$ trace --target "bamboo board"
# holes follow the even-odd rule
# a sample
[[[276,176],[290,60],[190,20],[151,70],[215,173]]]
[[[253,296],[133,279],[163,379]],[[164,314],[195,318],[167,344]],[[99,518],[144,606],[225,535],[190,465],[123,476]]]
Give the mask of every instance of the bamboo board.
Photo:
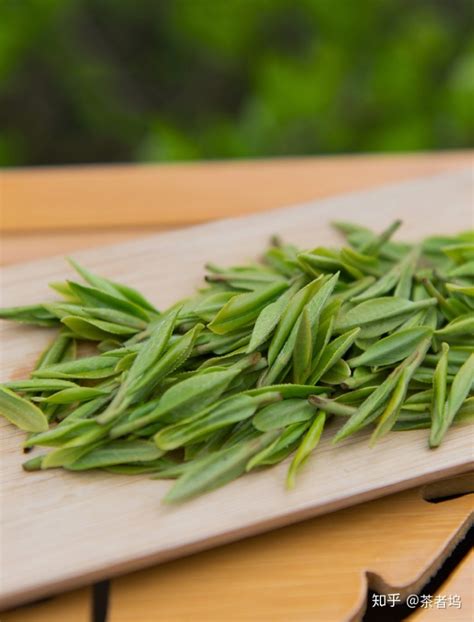
[[[472,460],[472,436],[466,427],[451,431],[447,442],[435,452],[427,449],[425,432],[393,433],[369,451],[365,434],[348,439],[334,449],[327,436],[300,478],[296,489],[290,493],[283,488],[285,465],[244,477],[233,484],[179,507],[165,507],[159,503],[169,484],[142,478],[129,478],[97,473],[75,474],[51,471],[27,475],[20,470],[23,457],[19,448],[23,435],[5,422],[1,422],[2,453],[1,496],[1,586],[0,607],[4,608],[103,577],[124,572],[380,496],[418,484],[468,470]],[[223,264],[255,258],[272,233],[283,234],[286,240],[308,247],[338,241],[328,224],[331,219],[352,219],[380,230],[396,217],[404,219],[403,238],[414,240],[426,234],[454,232],[472,226],[473,173],[464,171],[339,197],[246,218],[228,220],[118,245],[76,253],[76,258],[90,268],[140,288],[162,307],[191,292],[202,276],[202,265],[209,260]],[[61,279],[69,273],[61,257],[6,268],[1,272],[2,305],[25,304],[48,297],[46,282]],[[2,380],[25,375],[51,335],[44,331],[1,325],[2,353],[0,371]]]

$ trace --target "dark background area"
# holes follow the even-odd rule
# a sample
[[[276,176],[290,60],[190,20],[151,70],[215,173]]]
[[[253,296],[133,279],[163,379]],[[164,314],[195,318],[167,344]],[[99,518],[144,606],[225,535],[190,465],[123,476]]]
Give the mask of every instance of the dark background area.
[[[472,0],[224,0],[0,0],[0,165],[7,166],[71,163],[181,160],[463,148],[474,146],[474,49]]]

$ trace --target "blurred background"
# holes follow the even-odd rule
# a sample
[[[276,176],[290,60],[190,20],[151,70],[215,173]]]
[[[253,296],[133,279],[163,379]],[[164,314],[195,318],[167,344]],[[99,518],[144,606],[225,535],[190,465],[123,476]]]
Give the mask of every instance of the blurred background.
[[[315,0],[0,0],[0,165],[7,166],[104,162],[162,161],[340,153],[408,151],[473,147],[474,143],[474,49],[472,0],[361,0],[344,2]]]

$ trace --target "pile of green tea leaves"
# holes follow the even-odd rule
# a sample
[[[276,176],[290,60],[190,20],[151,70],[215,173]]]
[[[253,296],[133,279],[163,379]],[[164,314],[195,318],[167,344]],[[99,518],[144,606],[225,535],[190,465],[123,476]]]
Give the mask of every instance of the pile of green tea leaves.
[[[429,446],[438,447],[452,424],[474,418],[474,231],[451,237],[431,237],[414,246],[391,240],[400,223],[396,222],[380,234],[350,223],[334,223],[347,240],[340,249],[320,247],[304,252],[275,238],[259,263],[229,268],[208,264],[206,283],[196,294],[161,312],[134,289],[96,275],[71,260],[83,282],[67,281],[50,285],[64,300],[0,310],[0,318],[59,329],[56,338],[40,357],[29,380],[8,382],[0,388],[0,413],[27,433],[24,448],[47,447],[52,449],[25,462],[26,471],[59,467],[72,471],[99,469],[122,474],[152,473],[153,477],[177,479],[164,501],[177,502],[226,484],[248,471],[276,464],[291,456],[286,483],[293,487],[296,474],[316,447],[329,419],[336,421],[334,443],[370,426],[372,444],[389,432],[429,428]],[[84,355],[84,343],[89,344],[90,352]]]

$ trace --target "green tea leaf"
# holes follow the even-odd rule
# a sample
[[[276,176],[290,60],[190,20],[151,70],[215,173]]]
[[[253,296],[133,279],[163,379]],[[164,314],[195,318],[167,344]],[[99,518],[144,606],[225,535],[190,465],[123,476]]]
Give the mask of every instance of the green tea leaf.
[[[135,329],[135,331],[145,330],[149,324],[146,321],[126,313],[124,313],[115,309],[86,307],[84,309],[88,316],[96,319],[105,321],[114,325],[122,325],[130,329]]]
[[[368,417],[388,400],[394,390],[403,371],[410,362],[412,357],[409,357],[397,366],[369,397],[358,407],[356,411],[339,431],[335,436],[333,442],[337,442],[352,434],[362,427],[365,421]]]
[[[297,292],[289,302],[281,317],[269,347],[267,356],[269,365],[273,364],[288,338],[294,327],[307,301],[318,289],[323,281],[322,278],[313,281]]]
[[[394,296],[396,297],[410,299],[414,275],[416,270],[420,254],[420,248],[416,248],[412,253],[411,257],[401,266],[399,278],[397,285],[394,291]]]
[[[293,450],[296,444],[309,426],[309,421],[305,421],[289,425],[273,442],[253,456],[247,463],[246,468],[247,472],[257,467],[271,465],[280,462],[288,456]],[[270,434],[273,432],[267,432],[264,434]],[[272,431],[277,432],[278,430]]]
[[[161,419],[166,415],[171,422],[176,423],[203,409],[214,401],[218,400],[230,383],[242,370],[239,366],[219,371],[212,371],[194,375],[174,385],[167,390],[152,409],[141,416],[130,421],[116,426],[112,432],[113,437],[121,436],[127,433],[134,431]],[[100,415],[97,420],[101,423],[108,423],[108,417],[104,422]]]
[[[378,259],[373,256],[367,255],[359,252],[349,247],[341,248],[340,255],[345,264],[351,264],[361,272],[372,276],[371,281],[375,281],[374,276],[380,276],[380,263]]]
[[[216,315],[229,300],[235,296],[235,291],[219,291],[205,296],[205,298],[195,306],[192,313],[204,322],[210,322],[214,319]]]
[[[150,320],[150,314],[138,305],[123,298],[114,295],[95,287],[88,287],[72,281],[67,282],[73,294],[85,305],[89,307],[102,307],[116,310],[142,319],[146,321]]]
[[[68,327],[75,336],[83,339],[95,341],[100,341],[108,338],[112,335],[125,336],[136,333],[136,329],[117,324],[94,319],[75,316],[64,316],[61,321],[64,325]]]
[[[190,356],[197,340],[203,328],[203,324],[197,324],[182,336],[167,349],[163,355],[154,365],[140,383],[134,389],[138,390],[150,383],[150,375],[155,383],[157,383],[176,370],[181,367]]]
[[[320,319],[313,348],[314,356],[312,363],[312,368],[316,368],[324,350],[332,337],[333,327],[341,305],[340,297],[337,297],[326,304],[320,315]]]
[[[62,446],[86,432],[96,429],[97,425],[95,421],[88,419],[80,419],[78,420],[68,421],[66,420],[54,427],[47,429],[29,437],[24,444],[25,447],[42,446],[49,446],[51,447]]]
[[[293,326],[287,339],[274,361],[269,367],[267,371],[263,373],[259,380],[260,386],[271,385],[279,379],[283,377],[292,357],[298,333],[302,319],[301,312]],[[314,283],[318,288],[309,300],[305,306],[312,332],[315,329],[322,310],[334,288],[339,275],[337,273],[328,279],[322,279]]]
[[[49,452],[43,457],[41,464],[41,469],[45,469],[62,467],[66,468],[77,460],[86,453],[87,453],[91,450],[91,446],[82,446],[78,447],[72,447],[66,448],[60,447]]]
[[[263,432],[284,428],[291,424],[308,420],[313,418],[314,414],[314,410],[308,403],[306,399],[301,399],[293,398],[274,403],[267,406],[258,412],[253,419],[253,424],[256,429]]]
[[[325,348],[315,368],[311,370],[310,381],[309,379],[310,384],[316,384],[319,380],[345,353],[352,345],[360,331],[358,327],[341,335],[328,344]]]
[[[187,469],[163,499],[167,503],[176,503],[218,488],[242,475],[250,458],[268,445],[273,442],[279,432],[273,431],[261,435],[255,439],[222,450],[208,456],[202,460],[193,468]]]
[[[373,276],[369,276],[353,282],[349,285],[342,291],[337,293],[337,299],[342,303],[350,300],[354,297],[363,292],[376,281]]]
[[[392,297],[383,297],[366,301],[359,304],[345,312],[341,310],[334,329],[340,332],[358,327],[365,327],[373,323],[384,321],[394,318],[403,321],[407,315],[428,307],[436,305],[436,299],[432,298],[415,302],[400,298]],[[361,333],[361,337],[368,336]]]
[[[381,437],[391,430],[396,421],[401,409],[407,393],[409,384],[417,369],[421,364],[431,343],[431,337],[428,336],[419,344],[416,351],[407,359],[408,363],[404,368],[402,372],[391,397],[372,435],[370,443],[372,445]]]
[[[318,276],[325,273],[341,272],[351,278],[356,279],[360,279],[364,277],[364,273],[351,263],[346,262],[338,251],[321,247],[317,247],[310,252],[306,252],[298,254],[298,262],[306,272],[314,276]]]
[[[311,395],[308,399],[308,403],[328,414],[346,417],[350,417],[357,412],[357,408],[351,405],[344,404],[327,398],[323,396]]]
[[[471,313],[470,314],[462,315],[452,320],[441,329],[436,330],[435,335],[442,338],[447,338],[455,336],[472,335],[474,334],[474,317]]]
[[[447,276],[451,278],[458,278],[467,277],[474,278],[474,260],[471,260],[456,266],[452,268],[448,271]]]
[[[383,436],[392,429],[397,420],[405,398],[408,384],[410,379],[410,372],[406,367],[402,373],[388,402],[378,422],[377,426],[372,435],[370,441],[370,446],[373,446],[377,440]]]
[[[293,351],[293,380],[295,384],[304,384],[308,377],[311,371],[311,366],[313,350],[313,339],[311,322],[307,308],[304,308],[301,315],[301,318],[296,335],[295,344]]]
[[[145,462],[157,459],[163,454],[154,443],[148,441],[134,440],[123,440],[121,441],[111,441],[104,445],[99,446],[84,454],[72,463],[67,465],[68,470],[78,471],[108,467],[113,465],[124,464],[132,462]]]
[[[41,305],[26,305],[28,306],[6,307],[0,309],[0,319],[11,320],[21,323],[30,324],[47,327],[53,326],[57,326],[58,322],[57,318]]]
[[[346,381],[350,378],[351,374],[351,369],[344,359],[341,358],[328,369],[321,377],[320,382],[326,384],[335,385],[339,385]]]
[[[16,392],[31,392],[54,391],[60,391],[67,388],[76,388],[79,386],[74,383],[66,380],[42,379],[31,379],[33,380],[13,381],[4,383],[4,387]]]
[[[396,264],[385,274],[381,277],[371,286],[362,293],[352,298],[352,302],[356,303],[383,296],[397,287],[403,294],[402,299],[408,299],[407,291],[407,281],[408,279],[411,287],[411,279],[416,267],[416,256],[412,253]],[[401,280],[403,274],[404,279],[403,284]]]
[[[43,352],[38,359],[34,369],[38,369],[62,362],[68,355],[74,343],[71,338],[60,332],[53,341]]]
[[[398,331],[378,341],[368,348],[360,355],[349,360],[348,363],[352,368],[360,366],[375,366],[388,365],[399,361],[410,355],[424,338],[431,334],[431,329],[424,327],[417,327]]]
[[[400,220],[396,220],[387,227],[382,233],[377,236],[375,236],[362,246],[361,252],[365,253],[369,255],[373,254],[376,255],[379,251],[398,229],[402,224]]]
[[[247,394],[252,396],[263,395],[277,391],[281,395],[283,399],[300,398],[307,398],[309,395],[320,392],[326,392],[328,388],[322,388],[311,385],[297,385],[288,383],[286,384],[278,384],[252,389],[247,391]]]
[[[97,289],[101,289],[115,296],[125,299],[147,311],[157,314],[159,313],[155,307],[139,292],[135,289],[129,286],[115,282],[106,278],[94,274],[71,258],[67,259],[72,266],[84,279],[84,280]]]
[[[439,445],[453,421],[457,413],[461,408],[463,403],[473,388],[474,382],[474,352],[462,366],[454,378],[449,392],[447,401],[445,405],[443,416],[443,421],[435,436],[430,438],[430,444],[433,448]]]
[[[264,305],[274,299],[288,287],[286,281],[279,281],[255,292],[239,294],[230,299],[222,308],[208,326],[209,329],[218,334],[224,334],[241,328],[249,324],[257,317]]]
[[[169,479],[173,470],[177,473],[173,477],[177,477],[181,474],[183,465],[176,463],[166,457],[162,457],[157,459],[135,464],[131,463],[118,465],[110,465],[104,468],[107,472],[124,475],[139,475],[148,473],[157,474],[159,475],[152,479],[164,479],[167,474]]]
[[[154,389],[160,378],[161,367],[157,365],[162,359],[162,355],[170,340],[180,308],[176,307],[171,313],[163,315],[151,332],[149,339],[145,342],[138,352],[117,394],[107,409],[101,416],[101,422],[109,421],[115,418],[129,406],[134,403],[147,397]]]
[[[23,470],[27,471],[28,472],[32,472],[41,470],[42,466],[42,462],[44,458],[44,455],[38,455],[24,462],[22,465]]]
[[[73,387],[61,390],[46,397],[42,397],[32,398],[35,400],[52,404],[71,404],[71,403],[87,401],[107,394],[109,391],[92,387]]]
[[[474,259],[474,243],[468,243],[450,244],[443,247],[442,251],[457,264],[462,264],[463,262],[470,261]]]
[[[4,387],[0,386],[0,414],[20,429],[30,432],[40,432],[48,429],[48,422],[46,417],[40,409],[30,402],[22,398],[9,389]]]
[[[319,442],[321,436],[323,431],[326,419],[326,416],[324,412],[319,412],[315,417],[311,425],[300,444],[290,465],[287,476],[286,484],[289,489],[295,488],[296,475],[298,471],[305,463]]]
[[[250,342],[247,349],[247,353],[253,352],[259,348],[270,337],[280,320],[289,300],[295,293],[295,288],[291,286],[287,292],[282,293],[276,301],[266,306],[259,314],[252,331]]]
[[[446,403],[447,387],[447,373],[448,365],[449,345],[443,342],[442,347],[442,354],[437,364],[433,377],[431,420],[430,446],[435,447],[439,436],[443,428],[445,407]]]
[[[97,379],[106,378],[115,375],[116,358],[102,355],[100,356],[86,357],[72,361],[42,367],[32,372],[32,376],[36,378],[61,379]]]
[[[174,425],[166,427],[155,435],[154,439],[158,447],[163,450],[168,451],[206,438],[211,434],[216,431],[252,417],[259,405],[259,400],[246,395],[237,395],[212,405],[203,411]]]

